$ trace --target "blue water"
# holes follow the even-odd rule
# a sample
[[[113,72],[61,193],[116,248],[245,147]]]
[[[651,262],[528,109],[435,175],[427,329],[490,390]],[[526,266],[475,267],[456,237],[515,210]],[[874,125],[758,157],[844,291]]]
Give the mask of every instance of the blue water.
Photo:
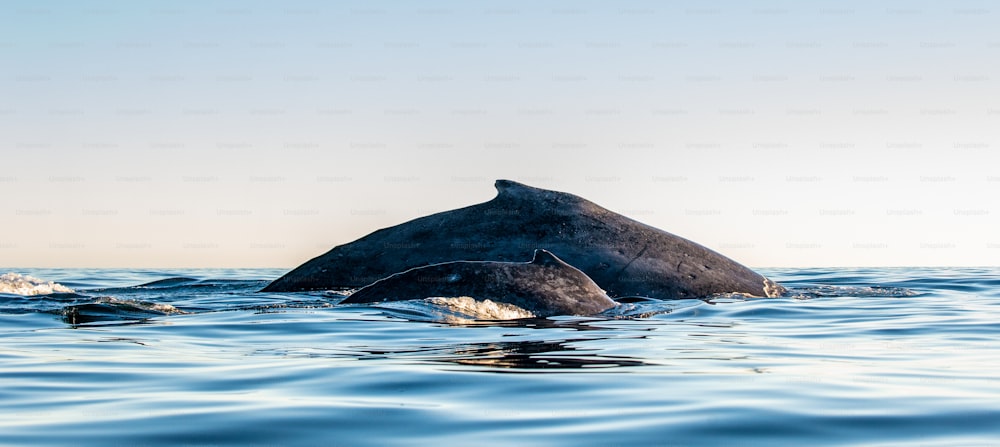
[[[641,302],[596,318],[567,317],[491,322],[442,320],[437,310],[421,304],[387,307],[337,306],[342,296],[332,292],[264,294],[254,292],[285,271],[268,269],[149,270],[4,268],[74,288],[75,292],[30,296],[0,294],[0,444],[67,445],[468,445],[723,445],[1000,445],[1000,268],[842,269],[769,269],[761,272],[791,289],[788,297],[772,299],[721,298],[709,301]]]

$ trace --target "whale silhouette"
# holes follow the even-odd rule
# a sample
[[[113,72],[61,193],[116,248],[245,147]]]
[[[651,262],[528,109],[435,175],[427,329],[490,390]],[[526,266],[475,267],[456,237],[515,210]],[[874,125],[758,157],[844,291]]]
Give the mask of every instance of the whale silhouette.
[[[356,291],[341,303],[366,303],[438,297],[469,297],[479,301],[486,300],[510,304],[531,312],[538,317],[557,315],[593,315],[613,307],[617,304],[589,277],[546,250],[536,250],[533,259],[529,262],[455,261],[414,268],[379,280]]]
[[[262,289],[265,293],[362,287],[392,274],[423,266],[453,261],[515,261],[529,258],[537,247],[558,254],[560,259],[584,272],[612,297],[637,296],[661,299],[699,298],[724,293],[739,293],[755,296],[779,296],[784,288],[740,264],[699,244],[610,211],[576,195],[532,187],[509,180],[496,180],[497,196],[488,202],[430,215],[376,231],[353,242],[338,246],[294,269]]]

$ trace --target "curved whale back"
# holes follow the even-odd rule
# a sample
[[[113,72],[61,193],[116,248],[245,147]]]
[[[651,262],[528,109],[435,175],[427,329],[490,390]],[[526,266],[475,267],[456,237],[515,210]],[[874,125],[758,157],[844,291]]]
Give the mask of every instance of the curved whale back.
[[[418,218],[402,224],[376,231],[351,243],[339,246],[309,261],[268,285],[263,291],[293,291],[361,287],[392,274],[416,267],[458,260],[473,261],[507,261],[527,259],[535,248],[541,248],[558,254],[562,260],[584,272],[611,296],[641,296],[664,299],[702,297],[720,293],[744,293],[756,296],[775,296],[784,289],[740,264],[701,245],[610,211],[576,195],[532,187],[508,180],[497,180],[497,196],[488,202]]]
[[[358,290],[341,303],[365,303],[439,297],[469,297],[479,300],[490,300],[514,305],[540,316],[563,315],[592,315],[614,307],[615,303],[597,284],[581,271],[565,263],[549,252],[537,249],[531,262],[458,261],[436,264],[412,269],[386,277]]]

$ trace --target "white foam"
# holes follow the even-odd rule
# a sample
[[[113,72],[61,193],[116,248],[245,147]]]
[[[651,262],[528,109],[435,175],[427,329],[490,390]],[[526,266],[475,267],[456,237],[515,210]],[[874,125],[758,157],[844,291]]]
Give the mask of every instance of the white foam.
[[[529,311],[511,304],[496,302],[487,299],[482,301],[466,296],[459,297],[435,297],[427,298],[425,301],[431,304],[443,307],[450,311],[466,316],[472,319],[483,320],[507,320],[525,318],[532,318],[536,315]]]
[[[766,297],[771,298],[781,297],[783,293],[781,287],[769,279],[765,278],[764,281],[764,285],[763,289]]]
[[[36,295],[56,293],[56,292],[71,293],[75,291],[60,284],[50,281],[46,281],[30,276],[13,273],[7,273],[0,276],[0,293],[5,293],[23,295]]]

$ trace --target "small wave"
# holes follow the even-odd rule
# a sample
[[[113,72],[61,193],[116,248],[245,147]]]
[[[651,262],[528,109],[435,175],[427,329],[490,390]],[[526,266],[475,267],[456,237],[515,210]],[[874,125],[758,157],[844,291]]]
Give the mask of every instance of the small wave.
[[[172,287],[191,284],[199,281],[198,279],[187,277],[172,277],[158,280],[142,284],[135,287],[153,288]]]
[[[100,297],[92,303],[83,304],[65,307],[62,312],[64,320],[70,324],[82,324],[111,321],[139,321],[158,316],[188,313],[168,304],[156,303],[111,297]]]
[[[877,286],[842,286],[820,285],[822,286],[806,287],[795,289],[791,289],[787,295],[792,298],[803,299],[826,297],[881,297],[896,298],[913,297],[921,295],[921,293],[907,288],[899,287]]]
[[[524,322],[531,320],[530,326],[546,325],[545,321],[557,321],[542,317],[515,305],[486,299],[480,300],[466,296],[457,297],[433,297],[419,299],[373,303],[368,305],[384,310],[392,316],[413,321],[441,322],[460,325],[479,325],[480,323],[490,325],[510,323],[519,326]],[[669,314],[677,309],[702,304],[702,300],[689,300],[669,301],[640,297],[627,297],[619,300],[617,305],[601,313],[585,318],[594,319],[628,320],[653,317],[662,314]],[[565,323],[554,326],[563,327]]]
[[[21,295],[45,295],[55,293],[73,293],[74,290],[52,281],[46,281],[30,276],[13,273],[7,273],[0,276],[0,293],[7,293]]]
[[[106,304],[120,306],[128,306],[163,314],[180,314],[187,313],[172,305],[161,303],[155,303],[137,300],[121,299],[113,297],[99,297],[95,302],[99,304]]]
[[[480,320],[510,320],[537,317],[532,312],[511,304],[496,302],[487,299],[480,301],[471,297],[464,296],[460,297],[433,297],[425,299],[424,302],[439,307],[452,314],[444,317]]]
[[[479,321],[509,321],[538,318],[532,312],[510,304],[488,300],[479,300],[466,296],[458,297],[431,297],[424,299],[419,299],[373,303],[368,305],[386,311],[391,315],[413,321],[443,322],[451,324],[470,324]]]

